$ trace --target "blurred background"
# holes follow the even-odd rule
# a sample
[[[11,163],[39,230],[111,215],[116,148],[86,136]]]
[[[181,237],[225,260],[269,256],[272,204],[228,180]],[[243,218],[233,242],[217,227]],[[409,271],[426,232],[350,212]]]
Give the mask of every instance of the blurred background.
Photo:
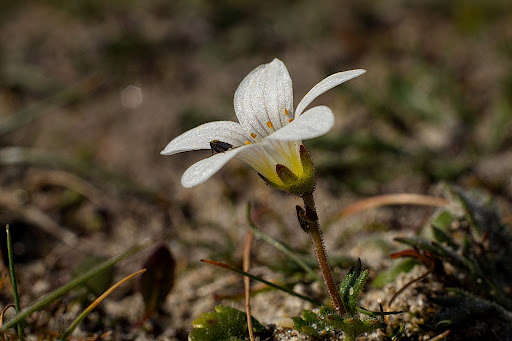
[[[202,257],[239,264],[246,224],[246,204],[251,201],[258,224],[264,232],[310,255],[307,236],[299,230],[293,207],[300,201],[267,188],[255,172],[243,163],[232,161],[207,182],[190,190],[181,187],[180,178],[187,166],[211,154],[210,150],[165,157],[158,154],[174,136],[211,120],[236,120],[232,99],[239,82],[254,68],[277,57],[285,63],[293,80],[295,105],[313,85],[334,72],[362,67],[367,73],[322,95],[313,103],[330,106],[336,117],[335,127],[328,135],[306,142],[317,166],[318,184],[317,197],[322,221],[334,216],[339,209],[355,200],[385,193],[417,193],[440,194],[439,185],[445,183],[486,190],[496,196],[503,211],[509,214],[512,189],[512,6],[508,0],[400,1],[236,1],[232,0],[118,1],[40,1],[0,2],[0,223],[12,226],[22,303],[26,304],[66,280],[81,261],[90,256],[109,257],[150,237],[161,241],[171,250],[176,261],[175,286],[160,310],[160,323],[149,335],[165,334],[177,340],[185,339],[192,319],[217,303],[213,293],[242,285],[240,279],[198,262]],[[364,245],[376,232],[380,236],[390,231],[412,232],[425,217],[425,210],[388,208],[348,221],[337,221],[327,230],[328,248],[335,256],[361,257],[378,269],[383,257],[363,253]],[[97,313],[99,322],[83,326],[83,333],[114,329],[122,335],[143,316],[143,301],[133,285],[118,294]],[[32,326],[57,329],[69,308],[61,303],[49,308],[50,316],[38,317]],[[258,241],[253,255],[255,264],[266,268],[276,251]],[[138,270],[145,258],[141,256],[125,263],[115,276]],[[10,292],[5,286],[0,294],[2,305],[10,303]]]

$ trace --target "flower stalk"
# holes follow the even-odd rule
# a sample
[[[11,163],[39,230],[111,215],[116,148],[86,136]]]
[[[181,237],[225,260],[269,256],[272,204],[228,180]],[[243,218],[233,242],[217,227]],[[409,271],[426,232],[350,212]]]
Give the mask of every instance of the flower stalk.
[[[306,233],[308,233],[312,241],[322,277],[327,288],[332,304],[338,315],[343,316],[346,312],[345,308],[342,302],[340,294],[330,266],[328,260],[324,243],[323,236],[319,221],[314,199],[313,192],[309,192],[301,196],[305,206],[305,210],[301,207],[297,205],[297,215],[301,226]]]

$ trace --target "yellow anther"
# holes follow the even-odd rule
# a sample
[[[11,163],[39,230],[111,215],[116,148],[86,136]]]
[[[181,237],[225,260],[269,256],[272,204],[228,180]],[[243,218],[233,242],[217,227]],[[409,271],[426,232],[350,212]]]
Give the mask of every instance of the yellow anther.
[[[266,122],[266,123],[269,128],[273,128],[273,126],[271,122],[269,121]]]
[[[251,144],[253,143],[249,141],[245,141],[246,146],[247,145]]]
[[[289,113],[287,109],[285,107],[284,111],[285,115],[289,115]]]
[[[291,123],[294,119],[292,117],[290,120],[289,118],[289,123]]]
[[[251,137],[255,139],[255,138],[258,136],[254,133],[249,134],[251,135]]]

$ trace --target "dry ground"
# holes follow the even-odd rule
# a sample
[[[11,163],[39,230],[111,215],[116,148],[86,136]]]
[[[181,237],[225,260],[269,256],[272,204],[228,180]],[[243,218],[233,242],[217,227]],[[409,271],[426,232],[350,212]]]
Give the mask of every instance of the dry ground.
[[[306,255],[311,255],[307,236],[299,229],[294,212],[299,200],[266,187],[256,173],[241,163],[232,162],[206,183],[190,190],[180,187],[181,173],[195,161],[210,154],[209,150],[164,158],[158,154],[175,135],[210,120],[235,120],[231,97],[242,78],[255,67],[276,57],[284,61],[292,77],[296,102],[317,82],[335,71],[364,67],[368,73],[329,92],[315,102],[330,106],[336,114],[336,127],[326,136],[306,143],[315,158],[318,174],[317,198],[322,222],[346,205],[373,195],[402,192],[440,195],[440,182],[484,190],[495,195],[504,216],[510,215],[512,196],[512,7],[506,0],[401,2],[395,1],[247,1],[240,4],[236,1],[20,1],[0,4],[0,223],[12,226],[22,307],[68,280],[76,267],[89,256],[110,257],[150,238],[168,245],[176,260],[175,284],[157,316],[138,327],[145,306],[133,280],[108,298],[80,327],[77,335],[97,335],[112,330],[111,339],[140,339],[185,340],[194,318],[219,303],[241,307],[243,301],[218,297],[238,295],[242,290],[241,278],[198,261],[204,257],[239,265],[247,222],[245,216],[247,202],[252,202],[260,229]],[[393,236],[414,234],[434,209],[401,207],[373,210],[346,220],[336,220],[326,232],[327,248],[334,258],[359,257],[375,273],[389,266],[388,253],[399,247],[390,240]],[[31,317],[25,328],[32,337],[62,332],[76,316],[83,298],[77,291]],[[282,303],[284,294],[268,293],[253,298],[254,316],[265,323],[278,323],[283,317],[296,315],[307,305],[297,301]],[[253,254],[254,272],[278,280],[297,281],[291,273],[271,267],[285,258],[267,244],[257,240]],[[131,85],[142,88],[143,103],[133,110],[122,106],[121,91]],[[141,268],[147,251],[121,263],[115,270],[116,279]],[[4,284],[0,292],[2,306],[12,303],[10,287]],[[302,288],[322,297],[322,287]],[[341,278],[347,263],[342,261],[336,270]]]

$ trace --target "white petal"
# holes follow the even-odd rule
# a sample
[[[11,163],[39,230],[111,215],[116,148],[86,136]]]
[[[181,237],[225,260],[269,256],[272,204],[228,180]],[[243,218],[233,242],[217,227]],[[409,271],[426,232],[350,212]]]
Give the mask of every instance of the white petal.
[[[285,125],[292,114],[293,108],[293,97],[292,82],[284,63],[275,58],[271,63],[262,65],[253,70],[241,83],[235,93],[234,100],[234,108],[239,121],[248,133],[252,133],[256,134],[260,137],[265,137]]]
[[[334,116],[331,110],[325,106],[318,106],[308,110],[303,114],[296,118],[291,123],[277,131],[273,134],[267,137],[265,140],[302,140],[314,138],[325,134],[333,127],[334,121]]]
[[[227,151],[223,153],[219,153],[207,158],[197,162],[187,169],[181,178],[181,182],[184,187],[189,188],[193,187],[206,181],[228,162],[230,160],[236,156],[239,152],[246,148],[245,147],[241,147],[231,150]]]
[[[336,86],[341,84],[362,74],[366,72],[365,70],[361,69],[357,69],[348,71],[336,73],[326,78],[314,86],[305,96],[300,102],[296,108],[295,117],[300,116],[302,112],[315,98]]]
[[[265,149],[267,152],[277,164],[281,164],[287,166],[291,170],[297,175],[302,174],[303,168],[300,159],[300,154],[299,152],[302,141],[300,140],[287,140],[265,139],[264,144]],[[275,167],[274,170],[275,173]]]
[[[180,135],[172,140],[161,153],[163,155],[172,155],[180,152],[203,149],[210,149],[210,142],[213,140],[218,140],[229,143],[236,147],[242,146],[249,137],[245,135],[245,131],[239,123],[228,121],[219,121],[215,122],[209,122],[192,129]]]
[[[266,149],[263,145],[257,143],[252,145],[251,145],[242,152],[237,155],[236,159],[240,160],[246,163],[255,169],[257,172],[274,181],[280,181],[275,170],[276,162],[268,153]]]

